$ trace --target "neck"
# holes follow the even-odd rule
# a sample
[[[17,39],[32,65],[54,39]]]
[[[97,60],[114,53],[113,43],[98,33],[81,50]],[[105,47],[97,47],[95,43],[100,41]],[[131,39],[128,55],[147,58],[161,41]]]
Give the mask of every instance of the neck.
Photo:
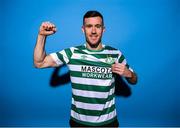
[[[98,45],[91,45],[88,43],[86,43],[86,47],[90,50],[101,50],[103,48],[102,43],[96,44]]]

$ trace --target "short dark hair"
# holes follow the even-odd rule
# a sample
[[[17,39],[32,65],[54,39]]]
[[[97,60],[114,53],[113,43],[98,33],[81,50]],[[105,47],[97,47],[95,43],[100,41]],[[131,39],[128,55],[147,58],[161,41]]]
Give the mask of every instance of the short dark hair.
[[[85,22],[85,18],[95,17],[99,17],[97,16],[101,17],[103,26],[104,24],[104,22],[102,14],[100,12],[93,10],[89,10],[91,11],[86,12],[83,18],[83,25]]]

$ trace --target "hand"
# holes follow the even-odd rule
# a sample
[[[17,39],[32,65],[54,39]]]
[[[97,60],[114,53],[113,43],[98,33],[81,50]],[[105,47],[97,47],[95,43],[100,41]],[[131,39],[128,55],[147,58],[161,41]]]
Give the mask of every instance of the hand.
[[[47,22],[43,22],[40,27],[39,34],[42,35],[46,36],[54,34],[57,30],[55,25],[53,23]]]
[[[112,72],[120,75],[126,77],[132,77],[132,73],[131,72],[126,66],[126,65],[121,63],[115,62],[116,63],[112,65]]]

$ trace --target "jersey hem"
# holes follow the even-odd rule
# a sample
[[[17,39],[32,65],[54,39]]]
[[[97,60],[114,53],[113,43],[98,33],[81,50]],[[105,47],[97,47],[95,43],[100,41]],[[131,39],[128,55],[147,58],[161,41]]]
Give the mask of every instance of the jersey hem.
[[[109,124],[117,119],[117,116],[116,116],[113,118],[104,122],[98,123],[94,123],[81,121],[76,119],[71,116],[70,119],[71,119],[76,122],[80,124],[86,125],[89,126],[99,126]]]

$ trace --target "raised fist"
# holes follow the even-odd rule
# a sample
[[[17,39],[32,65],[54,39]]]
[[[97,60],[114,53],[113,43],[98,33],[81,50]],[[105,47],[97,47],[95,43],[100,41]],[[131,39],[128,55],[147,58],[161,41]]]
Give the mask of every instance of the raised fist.
[[[40,27],[39,32],[40,35],[42,35],[46,36],[54,34],[57,30],[55,25],[53,23],[47,22],[43,22]]]

